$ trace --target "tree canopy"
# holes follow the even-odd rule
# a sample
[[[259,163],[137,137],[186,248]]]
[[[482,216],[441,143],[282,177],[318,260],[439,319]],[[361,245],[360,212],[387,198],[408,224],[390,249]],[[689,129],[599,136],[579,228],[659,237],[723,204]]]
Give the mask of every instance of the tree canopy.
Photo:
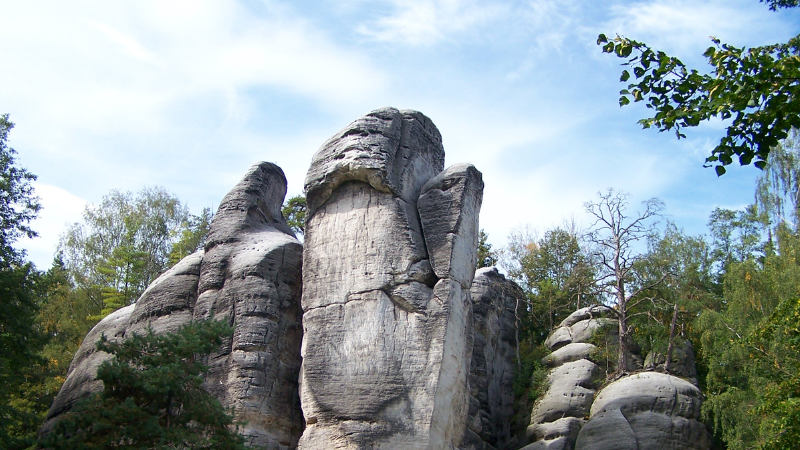
[[[730,119],[726,134],[706,159],[707,167],[714,166],[717,175],[723,175],[735,158],[742,165],[752,164],[763,169],[771,150],[789,135],[791,129],[800,127],[800,35],[785,43],[749,48],[730,45],[712,37],[713,45],[703,53],[711,66],[710,74],[689,68],[679,59],[652,48],[644,43],[621,36],[610,38],[600,33],[597,42],[605,53],[612,53],[627,61],[622,64],[631,68],[622,71],[620,82],[629,82],[627,88],[620,91],[620,106],[643,101],[653,112],[652,116],[638,121],[645,128],[655,127],[660,131],[673,130],[679,139],[685,137],[682,129],[696,126],[713,118]],[[799,6],[796,0],[762,0],[773,10]]]
[[[26,406],[24,387],[42,361],[36,353],[45,340],[36,325],[38,307],[36,291],[38,273],[30,263],[25,262],[25,253],[12,247],[17,239],[23,236],[33,237],[37,234],[30,228],[30,221],[36,217],[40,207],[31,182],[37,177],[17,165],[14,149],[7,145],[8,133],[14,126],[6,113],[0,117],[0,448],[11,448],[27,444],[30,429],[38,418]]]
[[[77,404],[57,422],[55,428],[40,442],[40,446],[51,449],[204,449],[229,449],[244,450],[243,437],[236,433],[232,417],[217,400],[202,388],[203,374],[208,368],[198,361],[198,356],[207,355],[222,343],[223,338],[232,334],[232,327],[223,321],[210,320],[187,324],[174,333],[155,335],[150,329],[146,335],[135,335],[122,342],[111,342],[103,336],[97,345],[97,349],[111,354],[115,357],[98,368],[97,378],[103,381],[104,389]]]

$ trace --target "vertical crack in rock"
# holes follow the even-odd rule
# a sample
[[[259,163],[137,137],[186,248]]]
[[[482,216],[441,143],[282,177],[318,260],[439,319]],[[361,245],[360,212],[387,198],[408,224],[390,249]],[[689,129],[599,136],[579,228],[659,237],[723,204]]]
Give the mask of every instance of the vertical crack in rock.
[[[347,449],[378,448],[431,449],[455,448],[462,439],[466,417],[467,375],[471,350],[471,302],[468,291],[477,259],[458,245],[439,250],[442,260],[454,260],[463,273],[453,273],[442,264],[438,271],[429,257],[431,242],[477,242],[477,222],[483,188],[478,170],[448,172],[448,180],[469,173],[467,180],[456,181],[466,187],[447,200],[460,204],[447,205],[453,225],[443,233],[458,237],[448,239],[439,229],[425,230],[425,213],[418,203],[424,185],[443,171],[444,153],[439,132],[428,118],[417,112],[386,108],[369,113],[329,139],[314,156],[305,183],[308,205],[303,273],[303,363],[300,378],[301,402],[307,425],[298,447],[304,449],[338,448]]]

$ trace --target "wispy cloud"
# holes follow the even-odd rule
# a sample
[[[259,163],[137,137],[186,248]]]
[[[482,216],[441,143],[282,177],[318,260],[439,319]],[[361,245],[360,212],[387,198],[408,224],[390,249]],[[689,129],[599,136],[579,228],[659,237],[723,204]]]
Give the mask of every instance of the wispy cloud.
[[[484,2],[473,0],[386,0],[383,2],[389,6],[389,13],[381,17],[358,26],[357,31],[366,36],[380,41],[414,45],[433,45],[442,40],[452,38],[462,33],[474,31],[502,17],[506,17],[510,11],[510,6],[497,2]]]

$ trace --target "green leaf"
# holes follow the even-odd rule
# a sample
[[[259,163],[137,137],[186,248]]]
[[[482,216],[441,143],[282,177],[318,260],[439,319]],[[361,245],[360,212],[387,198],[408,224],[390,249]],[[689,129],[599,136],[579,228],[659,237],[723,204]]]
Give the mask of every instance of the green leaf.
[[[724,175],[726,172],[726,168],[720,165],[716,165],[718,166],[715,166],[715,171],[718,177]]]
[[[630,100],[627,97],[623,96],[619,99],[620,108],[621,107],[630,104]]]
[[[597,39],[597,45],[598,45],[609,42],[606,36],[607,35],[600,33]]]
[[[703,54],[704,57],[711,58],[715,54],[716,50],[716,48],[712,46],[713,47],[709,47]]]
[[[624,82],[628,80],[630,78],[630,74],[627,70],[623,70],[623,71],[620,77],[620,82]]]

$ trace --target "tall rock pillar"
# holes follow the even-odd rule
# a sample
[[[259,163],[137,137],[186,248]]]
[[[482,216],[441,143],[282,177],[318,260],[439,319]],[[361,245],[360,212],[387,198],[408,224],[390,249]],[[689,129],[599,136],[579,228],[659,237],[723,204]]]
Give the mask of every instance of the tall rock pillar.
[[[472,330],[472,308],[469,290],[475,270],[479,212],[483,186],[480,172],[470,165],[457,165],[443,172],[444,153],[439,132],[428,118],[417,112],[385,108],[362,117],[328,140],[315,155],[305,181],[308,205],[303,268],[303,360],[300,377],[300,396],[306,427],[299,444],[300,449],[444,449],[458,446],[463,436],[467,414],[467,377],[470,365]]]

